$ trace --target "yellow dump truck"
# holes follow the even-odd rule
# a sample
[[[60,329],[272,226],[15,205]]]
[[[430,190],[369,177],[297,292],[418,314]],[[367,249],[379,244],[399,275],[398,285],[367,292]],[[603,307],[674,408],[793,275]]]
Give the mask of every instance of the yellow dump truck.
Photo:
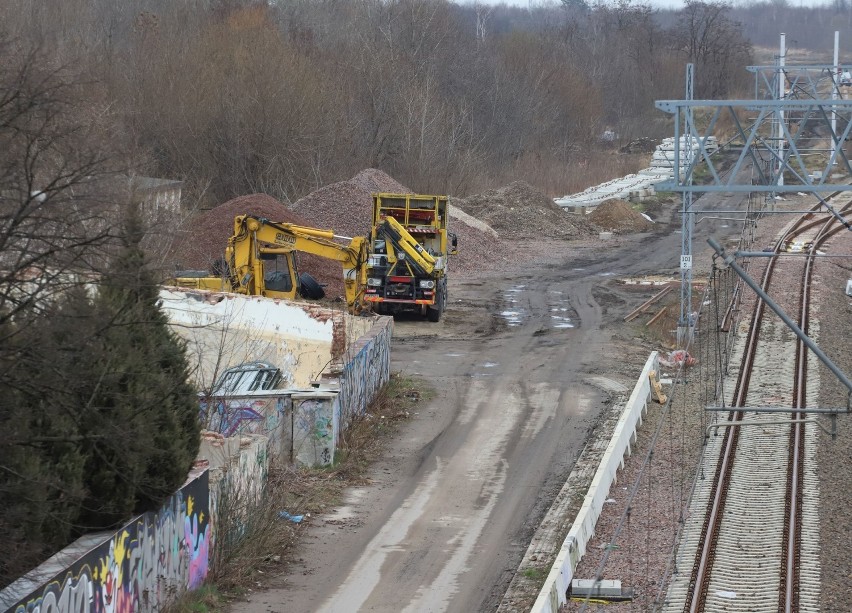
[[[448,256],[457,254],[457,238],[448,231],[448,201],[446,196],[379,193],[373,195],[372,225],[369,240],[364,301],[372,303],[374,311],[380,314],[392,315],[399,312],[410,311],[424,315],[430,321],[438,323],[447,303],[447,282]]]

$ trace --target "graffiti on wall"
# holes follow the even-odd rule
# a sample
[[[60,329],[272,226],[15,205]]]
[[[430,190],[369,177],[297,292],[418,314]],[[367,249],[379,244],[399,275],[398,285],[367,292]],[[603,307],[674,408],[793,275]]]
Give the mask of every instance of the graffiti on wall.
[[[170,599],[184,591],[198,588],[207,576],[210,538],[209,506],[208,502],[209,478],[206,469],[172,496],[159,511],[146,513],[129,522],[101,544],[82,556],[44,585],[19,602],[13,609],[17,613],[119,613],[158,610]]]
[[[372,336],[359,347],[356,346],[354,355],[347,355],[339,382],[341,421],[342,428],[346,428],[355,416],[363,415],[378,391],[388,382],[390,375],[390,348],[392,332],[392,325],[388,323],[382,327],[374,326]]]
[[[367,407],[390,377],[390,347],[392,328],[389,318],[383,318],[384,322],[375,324],[369,333],[361,337],[344,356],[344,365],[338,381],[339,393],[315,393],[307,399],[302,392],[298,393],[269,390],[263,395],[221,397],[202,402],[200,407],[201,419],[208,429],[228,437],[247,434],[263,435],[269,437],[269,449],[272,455],[305,465],[327,465],[333,462],[341,429],[348,427],[353,417],[364,414]]]
[[[202,400],[200,407],[200,415],[201,423],[205,424],[207,429],[221,434],[227,437],[245,433],[257,434],[261,432],[264,419],[265,403],[264,399],[227,399],[216,398],[209,400]]]
[[[293,404],[294,415],[292,436],[294,440],[294,459],[305,465],[329,465],[333,462],[335,447],[335,407],[339,405],[333,396],[329,395],[324,397],[301,399]]]

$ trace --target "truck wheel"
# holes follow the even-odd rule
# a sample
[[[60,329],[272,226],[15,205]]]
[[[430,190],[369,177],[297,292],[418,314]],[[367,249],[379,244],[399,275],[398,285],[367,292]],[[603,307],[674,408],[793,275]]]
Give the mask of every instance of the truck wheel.
[[[316,279],[307,273],[300,273],[299,275],[300,287],[299,292],[302,297],[306,299],[318,300],[325,296],[325,291]]]
[[[437,296],[435,304],[427,308],[426,316],[428,321],[433,322],[439,322],[444,308],[444,292],[440,291]]]

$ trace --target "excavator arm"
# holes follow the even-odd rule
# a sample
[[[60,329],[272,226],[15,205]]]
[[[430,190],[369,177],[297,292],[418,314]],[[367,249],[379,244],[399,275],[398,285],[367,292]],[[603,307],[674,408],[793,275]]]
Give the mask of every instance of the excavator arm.
[[[231,271],[232,283],[239,286],[241,292],[258,295],[265,294],[265,282],[263,270],[264,255],[273,255],[300,252],[308,253],[340,262],[343,269],[346,300],[349,306],[357,309],[366,279],[366,242],[364,237],[346,238],[350,242],[345,245],[335,241],[343,237],[339,237],[330,230],[324,230],[285,223],[276,223],[263,218],[246,215],[235,218],[235,232],[228,245],[226,256]]]
[[[172,280],[173,285],[203,289],[228,289],[236,293],[277,297],[288,299],[295,299],[298,280],[295,275],[294,252],[303,252],[338,261],[342,266],[347,304],[354,313],[360,311],[366,278],[366,239],[362,237],[349,238],[336,236],[332,231],[300,226],[294,224],[273,222],[261,217],[245,215],[234,218],[234,232],[225,249],[226,277],[178,277]],[[267,263],[282,256],[286,263],[286,269],[277,273],[282,277],[273,283],[270,271],[266,270]],[[341,244],[340,239],[349,240],[348,244]]]

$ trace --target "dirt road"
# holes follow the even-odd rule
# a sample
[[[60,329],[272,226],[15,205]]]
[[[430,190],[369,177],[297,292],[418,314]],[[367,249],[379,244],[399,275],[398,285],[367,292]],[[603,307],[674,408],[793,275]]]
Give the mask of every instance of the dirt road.
[[[397,320],[392,351],[393,369],[431,380],[439,393],[407,423],[385,459],[371,471],[372,485],[352,490],[345,505],[310,528],[300,559],[281,580],[281,587],[254,595],[249,603],[240,603],[234,610],[254,612],[363,611],[494,611],[537,524],[565,479],[608,397],[604,391],[585,382],[592,374],[626,382],[633,376],[626,353],[635,350],[643,361],[648,352],[629,338],[616,336],[622,316],[637,304],[610,282],[616,275],[675,273],[681,246],[677,226],[604,244],[593,241],[571,251],[556,252],[515,275],[452,280],[450,305],[441,324]],[[713,220],[698,229],[718,232]]]

